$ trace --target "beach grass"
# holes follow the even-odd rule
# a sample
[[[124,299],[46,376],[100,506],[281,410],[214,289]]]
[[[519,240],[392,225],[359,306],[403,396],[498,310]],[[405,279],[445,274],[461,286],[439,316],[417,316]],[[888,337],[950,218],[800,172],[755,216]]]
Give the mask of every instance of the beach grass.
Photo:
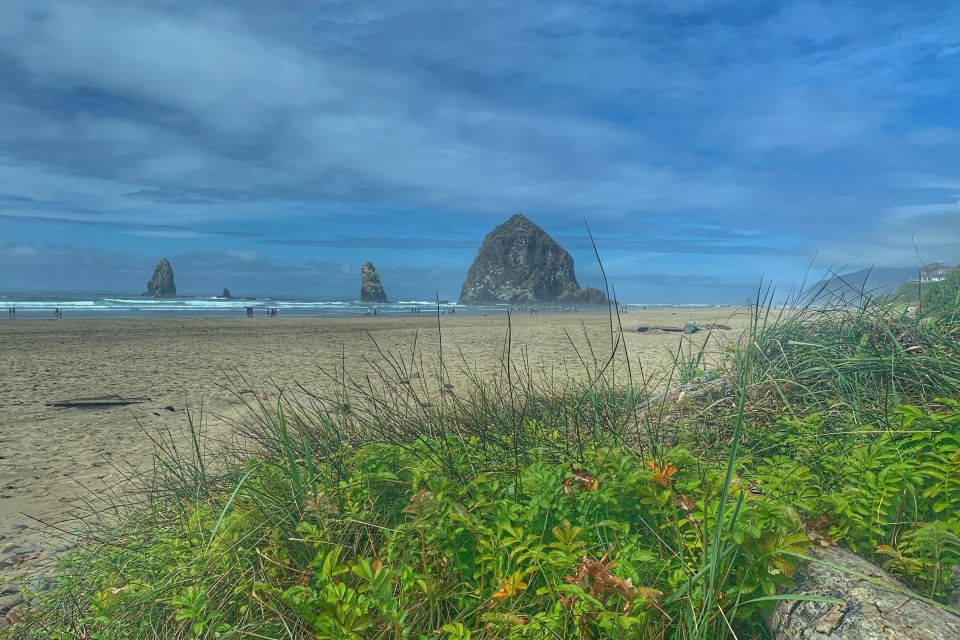
[[[238,394],[248,405],[229,442],[212,442],[199,419],[191,423],[190,449],[177,448],[176,438],[158,439],[155,468],[116,523],[85,532],[79,549],[64,558],[54,592],[39,597],[24,622],[7,631],[14,638],[681,638],[765,638],[764,614],[789,591],[811,531],[830,544],[842,544],[882,564],[932,600],[945,598],[951,566],[960,563],[960,320],[950,304],[922,318],[905,317],[891,305],[868,300],[856,307],[805,304],[774,308],[767,290],[751,305],[751,327],[721,361],[707,362],[703,340],[686,339],[669,371],[649,372],[626,351],[619,320],[611,310],[609,343],[595,344],[572,335],[583,373],[557,379],[512,350],[508,324],[500,373],[481,377],[457,353],[431,353],[382,351],[361,379],[343,362],[327,371],[336,389],[323,397],[304,388],[277,388],[269,401]],[[685,386],[681,393],[656,394],[664,379]]]

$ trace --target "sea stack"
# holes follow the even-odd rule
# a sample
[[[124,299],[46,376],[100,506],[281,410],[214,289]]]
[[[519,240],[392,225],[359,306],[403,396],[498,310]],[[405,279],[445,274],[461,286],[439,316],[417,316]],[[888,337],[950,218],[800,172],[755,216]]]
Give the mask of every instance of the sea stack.
[[[368,261],[361,266],[361,285],[360,302],[374,302],[387,303],[387,297],[384,290],[378,273],[372,262]]]
[[[232,299],[233,296],[231,294],[228,288],[224,288],[220,298],[227,299]]]
[[[149,297],[176,297],[176,289],[173,270],[169,262],[166,258],[162,258],[157,265],[147,285],[147,289],[143,295]]]
[[[576,279],[572,256],[542,229],[521,214],[516,214],[486,236],[469,270],[459,298],[460,304],[495,304],[499,303],[518,304],[564,303],[571,304],[603,304],[607,299],[602,292],[593,288],[582,289]]]

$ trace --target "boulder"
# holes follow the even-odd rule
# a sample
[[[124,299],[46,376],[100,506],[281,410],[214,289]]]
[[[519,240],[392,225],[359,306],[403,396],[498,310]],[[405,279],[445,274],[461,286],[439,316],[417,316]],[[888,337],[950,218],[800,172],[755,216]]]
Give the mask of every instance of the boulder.
[[[798,581],[791,593],[835,598],[844,601],[840,605],[807,601],[781,601],[776,607],[769,621],[772,637],[778,640],[952,640],[960,637],[960,616],[922,600],[877,566],[841,547],[823,548],[815,545],[807,551],[814,560],[803,565],[798,572]]]
[[[166,258],[162,258],[157,265],[147,285],[147,289],[143,295],[150,297],[176,297],[176,288],[174,280],[174,275],[172,267]]]
[[[382,285],[377,271],[372,262],[368,261],[361,266],[361,285],[360,302],[374,302],[387,303],[387,297]]]
[[[521,304],[555,303],[578,304],[600,304],[606,301],[604,294],[596,289],[581,290],[575,276],[573,258],[542,229],[521,214],[516,214],[486,236],[469,270],[459,298],[461,304],[495,304],[500,303]]]

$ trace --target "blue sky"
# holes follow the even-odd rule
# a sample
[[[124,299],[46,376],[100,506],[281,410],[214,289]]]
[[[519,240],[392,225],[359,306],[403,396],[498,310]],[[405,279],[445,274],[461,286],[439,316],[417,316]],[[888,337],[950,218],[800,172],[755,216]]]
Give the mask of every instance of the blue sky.
[[[455,297],[482,236],[516,211],[526,214],[572,251],[581,285],[599,285],[599,273],[584,231],[588,220],[621,300],[654,302],[742,302],[762,276],[787,288],[809,268],[915,265],[919,258],[960,262],[960,11],[955,2],[726,2],[719,0],[545,2],[154,0],[4,0],[0,5],[0,288],[55,288],[141,291],[159,256],[172,260],[181,292],[270,292],[309,295],[356,295],[361,262],[372,259],[392,297]]]

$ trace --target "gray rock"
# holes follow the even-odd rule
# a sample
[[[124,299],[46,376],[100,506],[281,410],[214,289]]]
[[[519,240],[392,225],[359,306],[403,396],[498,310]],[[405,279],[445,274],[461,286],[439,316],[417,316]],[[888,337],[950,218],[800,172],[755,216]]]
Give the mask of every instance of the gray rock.
[[[13,608],[24,603],[25,599],[19,594],[13,594],[0,597],[0,615],[4,615]]]
[[[378,273],[372,262],[368,261],[361,266],[361,285],[360,302],[372,302],[387,303],[387,297]]]
[[[228,288],[224,288],[222,293],[220,297],[224,299],[232,299],[233,297],[230,292]]]
[[[575,276],[573,260],[569,253],[539,227],[521,214],[516,214],[486,236],[469,270],[458,301],[462,304],[488,304],[492,303],[533,304],[542,303],[599,304],[607,300],[601,291],[594,289],[582,290]]]
[[[53,589],[55,583],[53,578],[41,576],[31,579],[31,590],[40,593],[48,592]]]
[[[162,258],[158,263],[143,295],[149,297],[176,297],[176,289],[173,270],[171,265],[166,258]]]
[[[20,605],[10,609],[6,614],[4,621],[9,625],[11,625],[21,621],[24,616],[24,609],[26,605]]]
[[[20,589],[18,585],[14,583],[5,583],[0,585],[0,596],[9,595],[19,593]]]
[[[696,324],[692,322],[687,322],[683,328],[683,333],[688,335],[697,333],[701,331],[701,328]]]
[[[951,577],[948,583],[947,603],[951,606],[960,609],[960,565],[954,565],[951,569]]]
[[[821,548],[815,545],[808,550],[813,558],[839,566],[842,570],[817,562],[806,563],[799,569],[797,583],[790,593],[835,598],[844,601],[839,605],[806,601],[782,601],[775,608],[769,623],[773,638],[778,640],[955,640],[960,637],[960,617],[916,598],[908,589],[877,566],[841,547]],[[866,575],[881,584],[876,584],[852,574]]]

